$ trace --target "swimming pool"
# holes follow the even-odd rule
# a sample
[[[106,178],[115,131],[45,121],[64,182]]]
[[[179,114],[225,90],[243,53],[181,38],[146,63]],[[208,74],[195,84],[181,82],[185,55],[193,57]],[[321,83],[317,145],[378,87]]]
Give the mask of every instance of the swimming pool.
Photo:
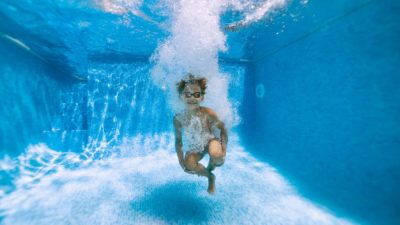
[[[398,66],[400,59],[398,2],[390,1],[337,1],[330,3],[303,1],[193,1],[126,1],[47,1],[37,4],[27,0],[7,1],[0,2],[0,102],[2,106],[0,113],[0,220],[2,224],[294,224],[397,224],[399,220],[400,144],[400,102]],[[217,170],[217,195],[208,196],[206,180],[185,173],[180,169],[174,150],[172,118],[178,107],[172,86],[188,70],[208,75],[209,85],[205,104],[215,109],[230,129],[226,164]],[[236,26],[233,30],[223,29],[226,25]]]

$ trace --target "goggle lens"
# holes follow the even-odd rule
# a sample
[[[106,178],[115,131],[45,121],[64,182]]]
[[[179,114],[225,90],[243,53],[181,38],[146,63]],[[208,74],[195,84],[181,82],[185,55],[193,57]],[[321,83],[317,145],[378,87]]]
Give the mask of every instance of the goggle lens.
[[[192,96],[195,98],[200,98],[201,97],[201,93],[199,92],[192,93],[186,92],[185,95],[186,98],[190,98]]]

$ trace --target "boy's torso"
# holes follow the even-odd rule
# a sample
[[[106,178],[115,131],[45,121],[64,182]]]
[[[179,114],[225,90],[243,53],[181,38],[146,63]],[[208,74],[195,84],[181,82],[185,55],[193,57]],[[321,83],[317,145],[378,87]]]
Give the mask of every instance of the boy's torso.
[[[183,141],[185,151],[194,151],[199,152],[203,152],[210,139],[216,138],[213,131],[213,125],[209,114],[208,113],[206,108],[202,107],[195,111],[191,111],[187,110],[181,113],[177,114],[177,118],[180,122],[182,126],[183,134]]]
[[[186,110],[182,112],[177,114],[177,117],[183,128],[193,125],[194,121],[199,121],[201,125],[201,131],[206,131],[211,132],[211,127],[212,125],[210,120],[209,115],[204,107],[200,107],[197,111],[192,111]]]

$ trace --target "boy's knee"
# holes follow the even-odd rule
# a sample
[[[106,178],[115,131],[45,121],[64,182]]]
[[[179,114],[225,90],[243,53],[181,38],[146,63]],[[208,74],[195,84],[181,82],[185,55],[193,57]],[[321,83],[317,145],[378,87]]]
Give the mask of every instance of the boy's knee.
[[[197,161],[196,161],[190,157],[187,157],[184,161],[185,168],[188,170],[192,170],[191,171],[196,169],[197,163]]]
[[[222,151],[222,146],[220,142],[218,140],[214,139],[215,140],[211,140],[208,147],[208,152],[210,156],[210,157],[215,158],[223,158],[225,156],[223,150]]]

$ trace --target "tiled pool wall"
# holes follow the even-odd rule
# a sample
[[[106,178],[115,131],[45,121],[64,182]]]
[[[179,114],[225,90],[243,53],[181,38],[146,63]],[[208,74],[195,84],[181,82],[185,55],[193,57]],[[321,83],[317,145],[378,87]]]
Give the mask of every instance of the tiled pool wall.
[[[400,13],[400,3],[395,1],[343,1],[327,3],[309,1],[303,12],[304,18],[298,21],[286,17],[277,19],[272,26],[263,28],[258,31],[259,38],[253,43],[254,53],[246,98],[254,105],[253,137],[247,139],[247,143],[252,144],[256,154],[276,167],[294,183],[301,193],[334,209],[373,224],[394,224],[399,221],[400,193],[397,189],[400,185],[400,74],[399,70],[400,60]],[[285,28],[281,33],[283,23]]]

